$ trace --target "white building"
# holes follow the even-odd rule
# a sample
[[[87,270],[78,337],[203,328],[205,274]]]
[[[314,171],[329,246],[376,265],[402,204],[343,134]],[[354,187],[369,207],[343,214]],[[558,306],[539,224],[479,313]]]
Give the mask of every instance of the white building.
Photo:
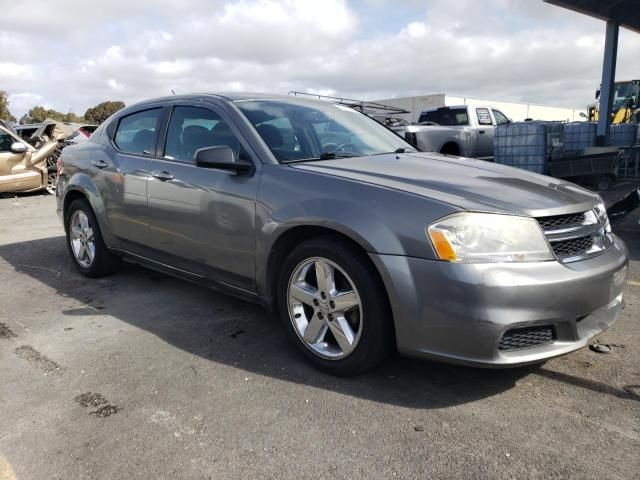
[[[451,96],[442,93],[428,95],[375,100],[376,102],[405,109],[412,113],[404,115],[397,115],[413,122],[417,122],[422,111],[427,108],[460,105],[480,105],[493,107],[501,111],[513,121],[522,121],[528,118],[535,120],[562,121],[580,121],[586,119],[579,114],[583,113],[586,117],[586,109],[574,109],[508,102]]]

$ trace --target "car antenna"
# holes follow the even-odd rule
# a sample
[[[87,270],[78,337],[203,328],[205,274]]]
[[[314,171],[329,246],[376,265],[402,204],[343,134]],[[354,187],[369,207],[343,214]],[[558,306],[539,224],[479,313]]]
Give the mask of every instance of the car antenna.
[[[176,95],[174,90],[172,88],[171,90],[172,94],[175,96]]]

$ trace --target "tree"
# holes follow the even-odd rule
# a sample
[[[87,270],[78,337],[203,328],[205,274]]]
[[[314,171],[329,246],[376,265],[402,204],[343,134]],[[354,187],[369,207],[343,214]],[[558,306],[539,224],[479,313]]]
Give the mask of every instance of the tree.
[[[84,117],[87,122],[91,123],[100,124],[112,115],[125,107],[124,102],[120,101],[106,101],[88,109],[85,113]]]
[[[5,120],[11,122],[15,122],[16,120],[15,116],[13,116],[9,110],[9,102],[7,93],[4,91],[0,91],[0,120]]]
[[[75,122],[79,123],[83,122],[83,118],[76,115],[72,112],[62,113],[52,109],[47,109],[42,106],[36,106],[31,109],[20,119],[20,124],[33,123],[40,123],[48,118],[54,120],[62,122]]]

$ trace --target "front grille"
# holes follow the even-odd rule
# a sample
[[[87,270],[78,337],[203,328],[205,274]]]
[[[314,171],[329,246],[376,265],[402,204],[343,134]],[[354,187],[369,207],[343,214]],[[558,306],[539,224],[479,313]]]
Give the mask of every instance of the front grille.
[[[574,227],[582,225],[585,221],[585,213],[578,213],[576,214],[560,215],[538,218],[538,221],[543,230],[547,231],[556,229]]]
[[[586,237],[575,238],[562,241],[553,242],[551,245],[556,256],[561,259],[584,256],[589,252],[593,245],[594,241],[593,236],[584,236]]]
[[[543,230],[550,244],[557,259],[562,262],[580,260],[599,253],[610,247],[612,242],[605,230],[605,220],[601,221],[594,210],[584,212],[536,218],[539,224]]]
[[[498,345],[498,351],[510,351],[541,346],[553,342],[555,338],[555,333],[552,326],[537,326],[535,327],[528,327],[513,329],[506,332],[502,337]]]

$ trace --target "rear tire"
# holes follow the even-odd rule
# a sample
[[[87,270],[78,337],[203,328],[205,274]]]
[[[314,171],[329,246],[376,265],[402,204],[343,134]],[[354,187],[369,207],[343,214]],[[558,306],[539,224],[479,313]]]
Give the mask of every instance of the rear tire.
[[[451,143],[451,142],[446,144],[441,148],[440,153],[445,155],[456,156],[460,156],[460,150],[458,146],[454,143]]]
[[[596,185],[598,190],[603,191],[607,191],[612,188],[615,183],[615,177],[614,177],[610,175],[602,175],[597,178]]]
[[[314,366],[328,373],[339,376],[356,375],[374,367],[384,360],[393,348],[394,340],[392,317],[387,294],[375,268],[365,253],[336,236],[328,235],[308,240],[297,246],[286,259],[281,270],[277,287],[277,297],[279,314],[289,337]],[[318,282],[321,274],[325,279]]]
[[[104,243],[94,212],[86,200],[82,199],[75,199],[65,213],[65,221],[66,241],[69,252],[75,267],[82,275],[93,278],[108,275],[117,269],[121,263],[121,259],[110,251]]]

